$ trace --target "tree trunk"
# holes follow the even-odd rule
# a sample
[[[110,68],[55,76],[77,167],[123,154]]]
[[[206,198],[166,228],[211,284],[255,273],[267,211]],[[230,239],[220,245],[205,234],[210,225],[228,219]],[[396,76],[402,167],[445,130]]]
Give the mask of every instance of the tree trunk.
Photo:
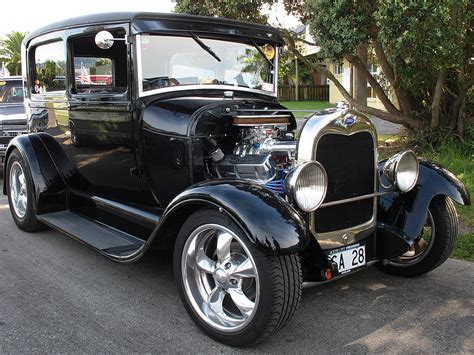
[[[344,57],[359,70],[359,72],[363,74],[365,78],[375,92],[377,96],[381,101],[387,111],[395,115],[399,115],[402,113],[395,107],[386,94],[383,89],[377,81],[362,63],[358,57],[352,54],[345,54]]]
[[[464,99],[463,99],[459,109],[457,123],[457,131],[458,135],[462,138],[464,138],[465,134],[465,123],[466,115],[465,110],[466,100],[464,95]]]
[[[393,89],[398,100],[399,106],[401,111],[405,114],[411,115],[412,109],[411,98],[407,91],[401,88],[400,87],[396,79],[395,68],[390,65],[386,56],[383,46],[379,40],[374,40],[373,44],[376,56],[379,64],[385,76],[391,85]]]
[[[390,111],[389,112],[359,104],[355,101],[353,97],[327,68],[323,66],[313,62],[304,56],[296,47],[294,36],[290,33],[283,30],[282,33],[286,40],[289,50],[300,60],[310,68],[314,69],[323,74],[334,83],[337,88],[341,93],[347,102],[361,112],[372,115],[393,123],[401,124],[410,129],[420,128],[422,126],[422,122],[411,115],[401,113],[387,98],[383,91],[382,93],[389,102]],[[370,78],[374,79],[366,69],[365,72]],[[379,89],[382,90],[379,84],[375,81],[374,85],[378,86]]]
[[[359,105],[367,105],[367,81],[365,78],[361,68],[355,67],[354,78],[354,97],[356,101]],[[362,65],[367,69],[367,44],[358,44],[356,51],[357,55],[359,58]]]
[[[434,93],[433,98],[431,110],[432,110],[432,114],[430,126],[433,130],[439,128],[439,120],[441,112],[441,103],[442,91],[445,80],[446,74],[446,70],[442,69],[438,74]]]

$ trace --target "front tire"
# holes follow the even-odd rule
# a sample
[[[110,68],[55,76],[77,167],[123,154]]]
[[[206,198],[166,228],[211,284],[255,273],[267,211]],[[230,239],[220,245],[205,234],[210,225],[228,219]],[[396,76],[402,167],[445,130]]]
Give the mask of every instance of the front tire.
[[[227,216],[214,210],[203,209],[190,216],[181,229],[176,241],[174,253],[174,272],[180,296],[186,309],[198,327],[210,336],[220,342],[232,346],[243,346],[255,343],[276,332],[291,320],[300,301],[302,288],[302,278],[300,262],[296,255],[280,256],[270,256],[259,251],[249,242],[240,228]]]
[[[46,229],[47,227],[36,219],[36,213],[34,197],[34,184],[29,170],[23,158],[18,150],[14,148],[8,159],[5,179],[7,187],[9,207],[15,224],[21,229],[28,232],[34,232]]]
[[[433,270],[445,262],[453,250],[458,236],[458,217],[453,202],[446,196],[437,196],[431,202],[428,209],[424,228],[414,247],[414,255],[406,256],[403,255],[395,259],[375,264],[379,269],[390,274],[406,277],[412,277],[421,275]]]

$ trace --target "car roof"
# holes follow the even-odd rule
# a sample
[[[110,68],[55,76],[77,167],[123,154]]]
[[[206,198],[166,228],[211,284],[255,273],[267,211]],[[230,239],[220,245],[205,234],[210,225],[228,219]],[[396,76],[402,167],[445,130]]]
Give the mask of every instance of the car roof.
[[[253,23],[222,18],[170,13],[130,12],[114,12],[110,13],[101,13],[82,16],[68,19],[50,24],[34,31],[25,37],[25,43],[28,44],[33,38],[56,31],[80,27],[105,24],[117,24],[127,22],[131,23],[131,34],[148,33],[186,33],[193,32],[197,34],[218,34],[232,36],[241,36],[250,37],[262,41],[266,41],[282,45],[284,42],[279,31],[275,28],[269,26]]]

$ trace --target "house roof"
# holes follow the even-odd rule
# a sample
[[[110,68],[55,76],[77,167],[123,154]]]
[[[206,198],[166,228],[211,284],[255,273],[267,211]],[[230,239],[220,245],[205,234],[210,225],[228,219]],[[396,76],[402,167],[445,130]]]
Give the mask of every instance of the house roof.
[[[25,43],[36,37],[49,33],[57,31],[86,26],[129,22],[131,25],[131,34],[146,33],[162,33],[175,34],[191,32],[201,35],[215,35],[249,37],[261,42],[267,42],[276,43],[282,45],[284,42],[278,30],[272,27],[248,22],[232,20],[222,18],[170,13],[126,12],[116,12],[114,13],[105,13],[95,14],[72,18],[50,24],[40,28],[29,34],[25,39]]]

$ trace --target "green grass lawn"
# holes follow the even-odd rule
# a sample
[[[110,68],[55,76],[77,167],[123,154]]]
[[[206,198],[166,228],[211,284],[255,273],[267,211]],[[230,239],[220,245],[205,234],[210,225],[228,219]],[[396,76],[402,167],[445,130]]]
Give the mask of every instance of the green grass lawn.
[[[334,105],[326,101],[282,101],[281,104],[289,109],[294,110],[322,110],[328,108],[334,107]],[[296,119],[300,119],[309,114],[308,112],[295,112],[294,114]]]

